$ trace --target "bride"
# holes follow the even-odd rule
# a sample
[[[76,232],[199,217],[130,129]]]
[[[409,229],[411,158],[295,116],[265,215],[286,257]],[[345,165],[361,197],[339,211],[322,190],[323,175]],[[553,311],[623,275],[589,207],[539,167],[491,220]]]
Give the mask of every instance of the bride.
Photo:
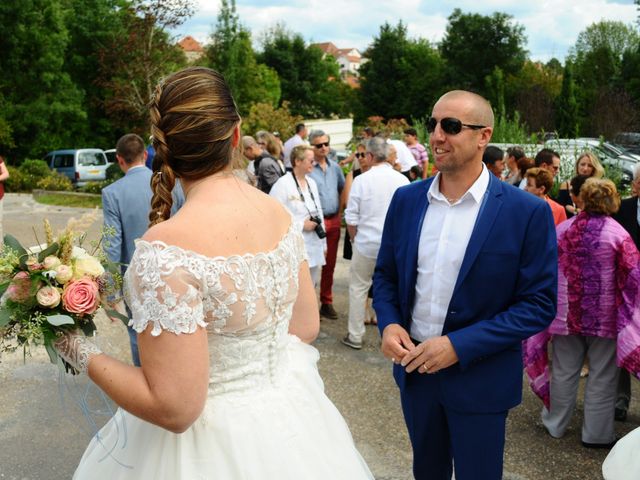
[[[316,366],[318,351],[308,344],[318,335],[319,318],[301,231],[278,201],[233,177],[230,162],[241,138],[240,118],[226,82],[216,71],[194,66],[169,76],[158,87],[150,107],[155,151],[150,228],[138,244],[125,278],[125,298],[133,313],[131,323],[138,335],[142,368],[132,367],[107,356],[82,335],[68,334],[56,343],[62,357],[85,373],[121,407],[92,440],[73,477],[80,479],[368,479],[373,477],[355,447],[346,423],[325,394]],[[175,178],[180,178],[187,198],[183,207],[169,220]]]

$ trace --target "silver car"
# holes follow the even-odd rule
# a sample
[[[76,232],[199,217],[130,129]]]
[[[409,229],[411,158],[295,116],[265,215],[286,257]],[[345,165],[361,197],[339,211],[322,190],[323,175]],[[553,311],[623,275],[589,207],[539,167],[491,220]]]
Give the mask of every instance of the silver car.
[[[97,182],[106,180],[106,171],[108,164],[104,151],[101,149],[85,148],[87,149],[74,149],[58,150],[50,152],[45,156],[44,160],[50,168],[60,173],[65,175],[78,187],[86,185],[89,182]]]

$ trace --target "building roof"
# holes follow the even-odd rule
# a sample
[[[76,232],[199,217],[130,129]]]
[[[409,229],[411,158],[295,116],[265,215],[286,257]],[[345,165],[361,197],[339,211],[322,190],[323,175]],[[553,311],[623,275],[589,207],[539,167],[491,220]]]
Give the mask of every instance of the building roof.
[[[191,36],[187,36],[178,42],[178,45],[186,52],[203,52],[204,50],[201,44]]]
[[[335,57],[337,57],[338,56],[340,52],[338,48],[331,42],[322,42],[324,43],[320,43],[312,44],[312,46],[316,46],[326,54],[329,54]]]

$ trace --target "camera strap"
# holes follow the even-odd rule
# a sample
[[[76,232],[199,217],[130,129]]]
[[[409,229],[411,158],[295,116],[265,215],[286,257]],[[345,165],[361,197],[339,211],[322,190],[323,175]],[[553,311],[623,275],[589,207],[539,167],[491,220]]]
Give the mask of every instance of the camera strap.
[[[294,172],[292,170],[291,174],[293,178],[300,196],[301,200],[308,212],[310,217],[313,216],[310,211],[306,203],[304,195],[298,182]],[[312,190],[308,181],[307,184],[310,197],[313,203],[316,210],[316,215],[320,215],[320,211],[315,200]]]

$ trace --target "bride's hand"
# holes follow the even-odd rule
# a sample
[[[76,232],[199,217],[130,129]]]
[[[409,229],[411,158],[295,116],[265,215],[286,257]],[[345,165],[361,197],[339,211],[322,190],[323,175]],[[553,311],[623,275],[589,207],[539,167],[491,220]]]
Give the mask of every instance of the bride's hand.
[[[77,371],[81,373],[86,373],[88,368],[89,361],[93,355],[98,355],[103,352],[80,331],[76,331],[65,333],[57,340],[52,344],[62,359]]]

